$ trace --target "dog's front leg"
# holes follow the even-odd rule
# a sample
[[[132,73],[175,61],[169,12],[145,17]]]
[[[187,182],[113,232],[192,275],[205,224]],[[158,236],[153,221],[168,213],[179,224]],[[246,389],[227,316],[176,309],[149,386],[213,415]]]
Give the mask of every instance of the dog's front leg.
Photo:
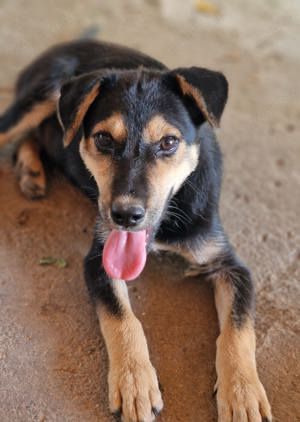
[[[131,309],[125,281],[109,279],[104,270],[101,263],[102,245],[95,239],[93,245],[85,261],[85,275],[89,291],[95,303],[101,329],[106,345],[109,358],[109,373],[108,377],[109,389],[109,402],[112,413],[121,415],[124,422],[146,422],[153,421],[163,406],[156,373],[150,361],[146,339],[141,324]]]
[[[264,388],[258,377],[255,356],[255,338],[253,314],[254,291],[251,277],[247,269],[232,255],[224,266],[213,275],[215,290],[215,298],[220,326],[220,333],[217,343],[216,365],[217,375],[216,391],[219,422],[251,422],[272,421],[271,411]]]

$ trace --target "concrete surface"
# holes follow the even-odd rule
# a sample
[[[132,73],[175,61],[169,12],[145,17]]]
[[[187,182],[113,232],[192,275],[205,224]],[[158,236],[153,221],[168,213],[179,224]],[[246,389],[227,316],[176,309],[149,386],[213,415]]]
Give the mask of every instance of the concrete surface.
[[[100,37],[139,48],[172,66],[199,65],[223,70],[230,81],[230,97],[224,117],[220,137],[225,159],[225,174],[221,208],[225,226],[240,255],[251,266],[257,285],[257,356],[259,371],[273,407],[275,422],[300,422],[300,401],[299,218],[300,198],[299,194],[300,122],[299,84],[300,64],[299,38],[300,10],[298,1],[269,0],[265,2],[217,1],[218,16],[197,13],[191,2],[122,0],[76,2],[69,0],[38,1],[2,0],[0,4],[0,103],[2,110],[11,98],[11,88],[17,72],[47,45],[76,36],[82,29],[95,24],[100,28]],[[0,169],[0,301],[0,420],[4,422],[55,421],[77,422],[111,421],[107,408],[107,358],[95,315],[87,295],[82,274],[82,260],[90,244],[95,211],[85,198],[56,174],[50,183],[48,198],[39,202],[29,202],[20,195],[9,160],[10,150],[1,152]],[[195,279],[183,280],[182,262],[152,256],[140,280],[129,284],[134,309],[143,322],[149,343],[153,362],[158,371],[164,393],[165,409],[159,420],[166,422],[216,422],[216,412],[213,398],[215,341],[218,331],[211,287],[206,283]],[[66,258],[69,267],[63,269],[39,266],[39,258],[48,255]]]

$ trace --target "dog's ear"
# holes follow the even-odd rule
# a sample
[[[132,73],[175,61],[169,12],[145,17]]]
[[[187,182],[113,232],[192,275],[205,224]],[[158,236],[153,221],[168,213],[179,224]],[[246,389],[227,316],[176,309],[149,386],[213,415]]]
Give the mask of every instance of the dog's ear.
[[[228,92],[228,82],[222,73],[213,71],[204,68],[194,67],[189,68],[179,68],[174,70],[169,73],[169,77],[173,78],[173,88],[176,84],[177,93],[183,97],[184,102],[191,114],[194,121],[198,124],[201,124],[205,119],[214,127],[218,127],[227,100]]]
[[[76,77],[64,84],[61,88],[60,97],[58,103],[57,112],[58,118],[64,131],[64,139],[63,137],[64,146],[67,147],[75,137],[79,130],[86,114],[89,108],[99,94],[100,88],[101,76],[93,73],[77,77]]]

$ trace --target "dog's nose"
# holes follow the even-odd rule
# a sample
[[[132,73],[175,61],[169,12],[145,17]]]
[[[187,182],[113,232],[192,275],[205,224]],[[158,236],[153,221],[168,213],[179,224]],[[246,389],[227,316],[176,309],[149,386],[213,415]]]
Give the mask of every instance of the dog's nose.
[[[145,212],[144,208],[138,205],[133,205],[127,204],[129,205],[114,203],[112,205],[111,214],[113,221],[117,224],[124,227],[133,227],[137,225],[142,222],[145,216]]]

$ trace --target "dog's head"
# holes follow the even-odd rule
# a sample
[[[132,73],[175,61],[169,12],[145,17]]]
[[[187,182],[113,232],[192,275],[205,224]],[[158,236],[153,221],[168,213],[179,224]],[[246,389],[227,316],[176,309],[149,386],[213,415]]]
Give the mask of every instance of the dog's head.
[[[99,208],[104,224],[109,231],[143,232],[148,233],[156,230],[162,218],[169,199],[174,195],[197,166],[199,153],[198,128],[206,121],[217,127],[227,99],[227,82],[222,74],[201,68],[191,67],[162,72],[140,69],[129,71],[113,71],[102,73],[90,73],[73,79],[62,87],[58,108],[58,114],[64,130],[64,142],[67,147],[81,130],[80,154],[87,168],[95,179],[99,189]]]

